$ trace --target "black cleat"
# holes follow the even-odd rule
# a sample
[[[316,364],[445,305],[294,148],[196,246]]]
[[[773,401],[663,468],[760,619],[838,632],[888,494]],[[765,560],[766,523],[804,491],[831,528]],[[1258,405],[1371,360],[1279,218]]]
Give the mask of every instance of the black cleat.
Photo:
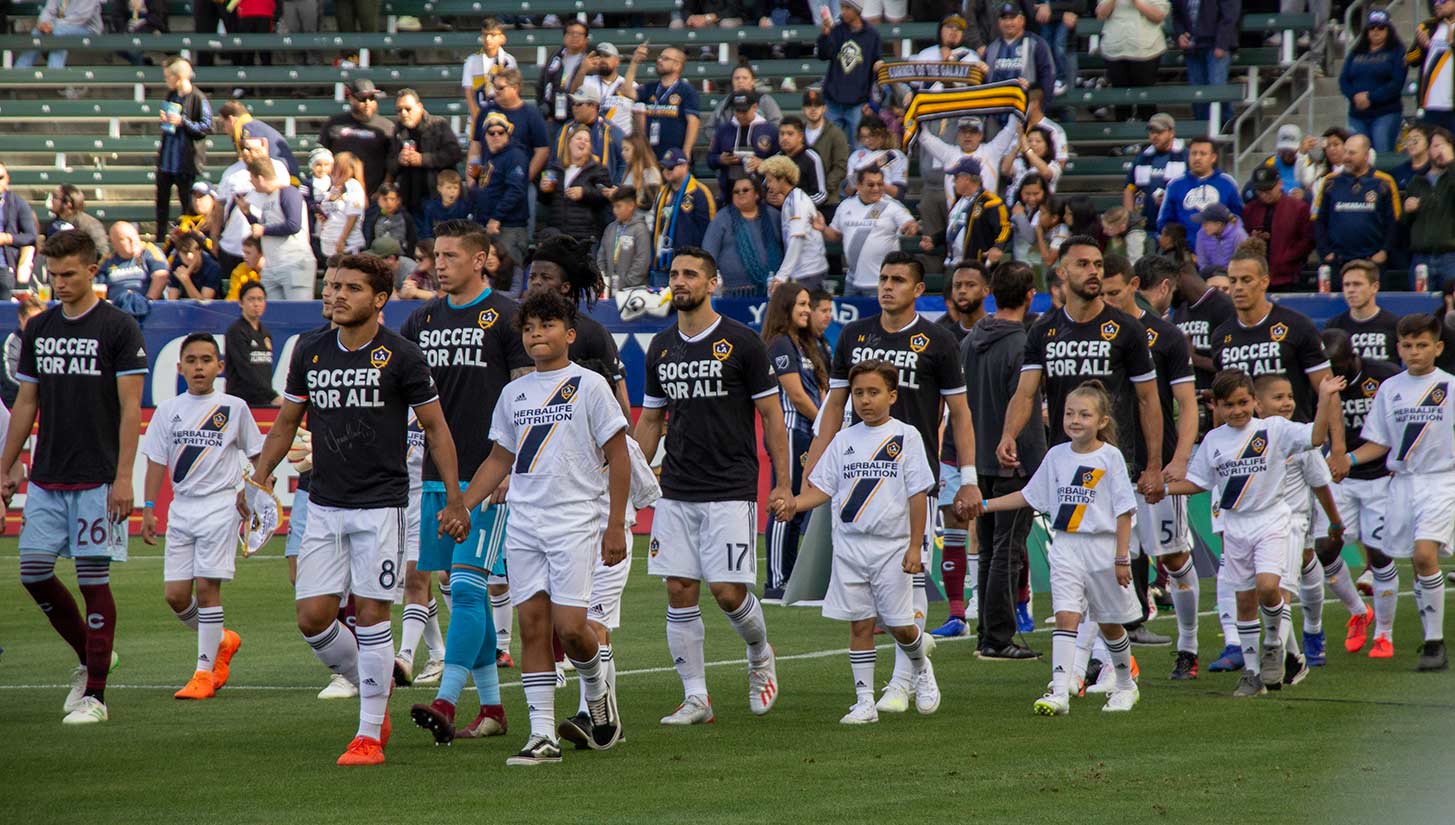
[[[455,737],[455,728],[453,720],[453,706],[442,700],[436,699],[431,705],[416,704],[411,709],[411,717],[417,726],[429,731],[433,735],[436,745],[449,745]]]
[[[1306,658],[1297,655],[1290,651],[1286,651],[1283,685],[1292,686],[1299,684],[1309,675],[1310,671]]]
[[[1040,654],[1029,648],[1013,643],[1000,648],[989,648],[977,649],[975,654],[977,658],[984,660],[1001,661],[1026,661],[1038,659]]]
[[[1174,669],[1169,678],[1177,681],[1197,679],[1199,670],[1199,660],[1196,654],[1185,651],[1177,651]]]
[[[590,725],[589,747],[594,750],[606,750],[616,745],[622,732],[614,692],[609,689],[600,699],[587,701]]]
[[[1421,650],[1416,671],[1433,671],[1446,670],[1448,666],[1446,647],[1443,640],[1426,641]]]
[[[1097,684],[1102,669],[1108,666],[1099,659],[1093,658],[1089,660],[1083,681],[1085,685],[1089,686]]]
[[[562,720],[558,723],[557,732],[561,740],[572,742],[577,750],[589,750],[592,736],[592,727],[589,714],[581,712],[573,716]]]

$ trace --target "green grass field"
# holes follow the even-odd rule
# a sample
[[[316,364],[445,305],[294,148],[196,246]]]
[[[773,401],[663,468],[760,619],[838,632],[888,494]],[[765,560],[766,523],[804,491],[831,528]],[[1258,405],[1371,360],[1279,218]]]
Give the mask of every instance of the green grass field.
[[[941,646],[934,659],[945,701],[936,716],[888,716],[867,729],[836,724],[853,698],[846,657],[847,628],[805,608],[766,607],[783,696],[768,717],[756,718],[747,711],[743,646],[718,611],[706,609],[708,674],[718,718],[716,725],[668,731],[655,721],[681,701],[680,684],[666,655],[663,588],[645,574],[645,553],[637,553],[617,645],[620,703],[629,741],[606,753],[568,752],[561,766],[507,770],[503,759],[523,743],[528,724],[516,670],[501,674],[512,731],[505,737],[438,748],[408,721],[407,707],[433,698],[433,688],[400,689],[390,705],[396,731],[383,768],[345,770],[332,764],[354,733],[358,703],[316,700],[327,675],[297,633],[280,540],[255,559],[239,560],[238,580],[225,591],[228,625],[244,637],[229,686],[214,700],[194,704],[170,698],[192,670],[196,643],[163,603],[159,552],[134,541],[132,561],[115,569],[121,663],[108,688],[109,724],[72,730],[59,725],[70,656],[18,583],[13,538],[0,545],[0,744],[0,823],[208,823],[505,822],[1054,822],[1451,822],[1443,774],[1455,728],[1455,675],[1413,673],[1419,629],[1411,598],[1401,598],[1395,660],[1378,662],[1342,651],[1344,612],[1332,599],[1325,615],[1331,661],[1298,688],[1249,702],[1230,699],[1234,676],[1205,672],[1222,645],[1213,615],[1202,618],[1203,675],[1196,683],[1170,684],[1171,648],[1138,648],[1143,700],[1130,715],[1102,715],[1100,698],[1076,700],[1070,717],[1046,720],[1030,712],[1049,675],[1049,635],[1043,628],[1027,638],[1048,657],[1034,664],[980,663],[966,640]],[[558,715],[575,711],[575,681],[557,697]],[[881,647],[878,677],[888,679],[892,654]],[[1154,625],[1162,632],[1176,632],[1168,616]],[[1212,605],[1212,582],[1205,582],[1204,610]],[[944,605],[931,605],[936,624]]]

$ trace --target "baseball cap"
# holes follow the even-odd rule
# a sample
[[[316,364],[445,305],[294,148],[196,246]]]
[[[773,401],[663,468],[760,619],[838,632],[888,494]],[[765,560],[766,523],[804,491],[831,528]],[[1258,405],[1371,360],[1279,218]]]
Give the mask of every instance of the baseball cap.
[[[949,26],[953,26],[963,31],[968,30],[968,24],[964,17],[958,14],[953,13],[944,17],[940,22],[940,27]]]
[[[965,174],[970,175],[978,179],[981,173],[981,166],[979,161],[973,157],[962,157],[959,161],[946,170],[948,174],[955,175]]]
[[[482,131],[488,131],[491,126],[499,126],[505,128],[508,135],[514,131],[514,125],[504,113],[499,111],[494,111],[487,114],[484,119],[482,126]]]
[[[1166,113],[1155,113],[1148,121],[1148,131],[1155,131],[1159,132],[1175,130],[1175,121],[1173,117]]]
[[[733,94],[730,99],[732,107],[735,111],[746,111],[759,102],[759,96],[756,92],[751,91],[747,92],[741,92]]]
[[[961,117],[958,122],[958,128],[967,130],[984,132],[984,123],[982,118],[973,116]]]
[[[1023,11],[1017,3],[1005,2],[998,7],[998,17],[1014,17],[1023,15]]]
[[[817,88],[810,88],[804,92],[802,100],[802,105],[807,106],[820,106],[827,105],[821,89]]]
[[[349,96],[358,99],[374,98],[377,99],[385,96],[383,91],[377,89],[373,81],[366,78],[357,78],[349,82],[347,90]]]
[[[205,181],[196,181],[191,188],[191,192],[195,195],[207,195],[215,198],[217,195],[217,190],[209,183]]]
[[[1270,191],[1276,187],[1281,179],[1277,170],[1270,166],[1265,165],[1255,169],[1252,174],[1252,188],[1258,191]]]
[[[1276,145],[1275,147],[1276,151],[1295,150],[1299,147],[1302,137],[1302,132],[1298,126],[1291,124],[1285,124],[1279,128]]]
[[[667,150],[662,159],[662,166],[669,169],[682,164],[690,164],[690,159],[680,148],[674,147]]]
[[[595,43],[591,48],[590,51],[599,55],[610,57],[619,57],[621,52],[611,43],[607,42]]]
[[[1374,9],[1369,12],[1366,19],[1366,28],[1377,27],[1390,27],[1390,19],[1387,11],[1380,9]]]
[[[584,86],[570,94],[572,102],[584,103],[588,102],[600,105],[602,101],[601,91],[595,86],[588,87]]]
[[[401,255],[402,247],[398,240],[388,234],[380,234],[367,249],[366,253],[381,258]]]
[[[1221,203],[1214,203],[1207,206],[1192,216],[1193,221],[1197,223],[1202,223],[1208,221],[1226,223],[1230,221],[1233,216],[1229,208]]]

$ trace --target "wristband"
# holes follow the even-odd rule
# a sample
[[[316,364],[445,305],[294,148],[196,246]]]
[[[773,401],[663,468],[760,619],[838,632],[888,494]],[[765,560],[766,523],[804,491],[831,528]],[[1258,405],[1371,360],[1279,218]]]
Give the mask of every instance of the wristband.
[[[1131,561],[1129,557],[1125,558],[1118,558],[1114,559],[1114,565],[1121,567],[1130,567]]]
[[[1346,454],[1346,458],[1349,460],[1351,467],[1355,466],[1359,463],[1354,451],[1347,451]]]
[[[978,475],[975,466],[960,466],[959,470],[961,477],[961,487],[970,486],[978,486]]]
[[[155,505],[155,502],[149,500],[144,502],[144,509],[154,509]]]
[[[981,504],[982,508],[982,510],[988,510],[988,500],[982,500]]]
[[[1332,522],[1329,526],[1329,531],[1337,531],[1342,532],[1344,528],[1343,523],[1336,522]]]

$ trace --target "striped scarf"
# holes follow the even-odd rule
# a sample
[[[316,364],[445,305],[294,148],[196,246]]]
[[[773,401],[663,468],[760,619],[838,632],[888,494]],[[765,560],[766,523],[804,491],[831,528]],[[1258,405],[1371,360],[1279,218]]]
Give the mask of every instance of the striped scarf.
[[[994,114],[1017,113],[1024,117],[1027,105],[1027,94],[1018,81],[1013,80],[966,88],[957,88],[934,91],[921,90],[914,94],[904,115],[904,145],[907,150],[912,145],[920,123],[972,115],[981,116]]]

